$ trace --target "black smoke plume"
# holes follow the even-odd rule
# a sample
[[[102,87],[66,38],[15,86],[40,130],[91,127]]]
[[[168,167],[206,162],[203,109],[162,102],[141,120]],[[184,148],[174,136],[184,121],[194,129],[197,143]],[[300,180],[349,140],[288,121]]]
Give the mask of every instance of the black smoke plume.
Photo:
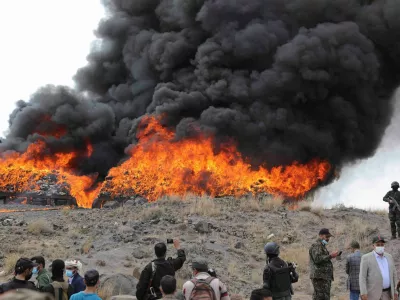
[[[10,132],[1,149],[25,150],[28,144],[38,139],[45,139],[50,148],[60,151],[82,148],[88,139],[94,146],[93,157],[82,159],[77,166],[82,173],[99,172],[104,175],[124,157],[124,148],[136,142],[135,135],[139,120],[146,114],[165,114],[165,125],[175,129],[178,139],[195,134],[194,127],[214,133],[218,140],[232,136],[238,143],[239,150],[256,164],[264,164],[269,167],[298,161],[305,162],[316,157],[327,159],[337,167],[349,161],[370,156],[374,153],[390,120],[392,111],[391,96],[399,82],[400,52],[400,0],[392,0],[122,0],[103,0],[108,16],[101,21],[96,32],[98,39],[88,57],[88,65],[78,70],[75,76],[76,90],[51,86],[42,88],[28,101],[21,101],[10,117]],[[53,131],[55,126],[63,126],[67,133],[59,138],[40,134]]]

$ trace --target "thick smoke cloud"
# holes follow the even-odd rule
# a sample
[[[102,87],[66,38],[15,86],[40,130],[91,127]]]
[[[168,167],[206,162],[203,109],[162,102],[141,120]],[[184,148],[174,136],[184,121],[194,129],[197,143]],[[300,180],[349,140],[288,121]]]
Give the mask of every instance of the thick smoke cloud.
[[[28,102],[20,101],[10,118],[10,133],[2,148],[23,151],[30,142],[42,137],[37,134],[39,126],[46,127],[45,115],[54,123],[65,126],[67,133],[59,139],[44,137],[51,147],[68,149],[81,147],[88,138],[94,145],[94,156],[80,164],[83,172],[97,171],[103,174],[124,157],[124,148],[135,142],[135,135],[139,119],[146,114],[165,114],[165,124],[176,129],[178,139],[195,134],[197,128],[214,133],[218,140],[232,136],[238,143],[239,149],[255,163],[270,166],[290,163],[295,160],[305,162],[315,157],[326,159],[338,166],[354,160],[372,155],[379,144],[392,113],[390,97],[399,81],[400,49],[400,2],[396,0],[193,0],[103,0],[109,16],[101,21],[96,32],[98,37],[88,58],[88,65],[80,69],[75,76],[77,91],[61,87],[46,87],[39,90]]]

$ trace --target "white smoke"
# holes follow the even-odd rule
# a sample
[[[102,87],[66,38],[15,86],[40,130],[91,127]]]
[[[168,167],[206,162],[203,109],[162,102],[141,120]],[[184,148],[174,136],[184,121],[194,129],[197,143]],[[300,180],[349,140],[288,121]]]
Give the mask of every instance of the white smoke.
[[[314,204],[319,206],[330,207],[336,204],[341,204],[366,209],[383,209],[388,207],[387,203],[383,202],[382,198],[389,189],[392,181],[400,181],[400,89],[398,89],[395,96],[394,103],[394,115],[390,124],[386,130],[381,144],[373,157],[345,166],[342,170],[339,178],[331,184],[322,188],[315,193],[314,200]]]

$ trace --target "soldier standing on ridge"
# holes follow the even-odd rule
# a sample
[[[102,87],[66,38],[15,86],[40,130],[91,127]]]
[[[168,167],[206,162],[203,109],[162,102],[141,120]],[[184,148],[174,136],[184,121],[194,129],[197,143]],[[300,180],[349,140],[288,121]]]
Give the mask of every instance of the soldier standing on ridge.
[[[391,185],[392,190],[386,193],[382,200],[389,203],[389,218],[390,222],[392,239],[396,239],[396,225],[397,227],[397,235],[400,239],[400,211],[396,206],[394,202],[394,199],[400,206],[400,192],[398,191],[399,187],[399,183],[397,181],[393,181]]]

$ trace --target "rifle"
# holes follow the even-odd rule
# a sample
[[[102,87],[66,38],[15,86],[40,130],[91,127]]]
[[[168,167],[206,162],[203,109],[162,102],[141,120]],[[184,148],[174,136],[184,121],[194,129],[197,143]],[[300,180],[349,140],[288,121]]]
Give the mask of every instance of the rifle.
[[[395,206],[399,211],[400,213],[400,206],[396,200],[391,196],[388,196],[388,198],[392,201]]]

